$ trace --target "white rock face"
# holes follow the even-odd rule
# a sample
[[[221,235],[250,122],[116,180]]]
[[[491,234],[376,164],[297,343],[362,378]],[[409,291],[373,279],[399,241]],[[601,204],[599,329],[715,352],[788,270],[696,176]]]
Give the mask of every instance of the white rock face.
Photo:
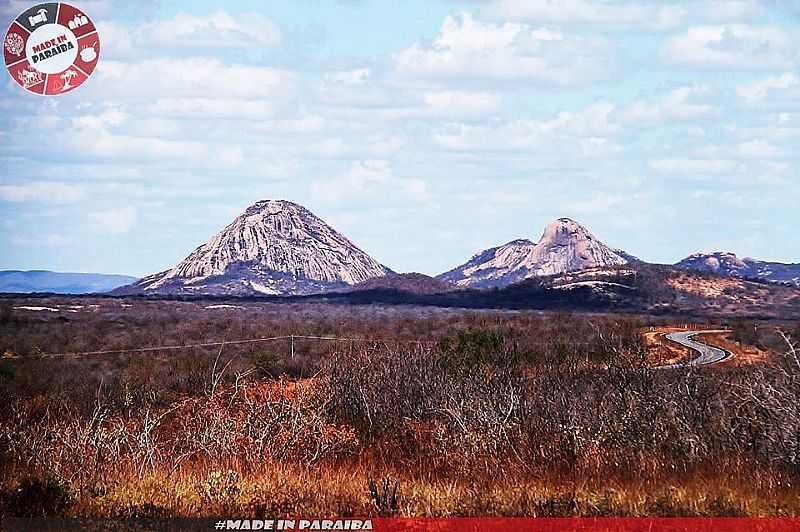
[[[629,262],[619,254],[598,240],[585,228],[573,220],[566,218],[561,218],[547,226],[542,237],[528,258],[526,265],[530,271],[529,276],[537,276],[552,275],[591,268],[617,266],[625,264]]]
[[[440,275],[439,279],[451,282],[463,287],[485,288],[505,286],[532,277],[554,275],[591,268],[619,266],[628,263],[626,255],[607,246],[598,240],[585,228],[569,218],[561,218],[548,225],[538,243],[534,243],[528,240],[516,240],[502,246],[490,249],[475,255],[466,264]]]
[[[300,205],[280,200],[264,200],[250,207],[229,225],[170,270],[144,278],[125,290],[148,293],[247,294],[305,294],[362,282],[391,272],[315,215]]]
[[[527,272],[527,261],[536,245],[532,241],[522,239],[513,241],[501,246],[484,251],[475,255],[465,264],[456,269],[439,276],[439,279],[451,282],[463,287],[476,286],[476,281],[482,286],[495,286],[505,284],[504,280],[512,276],[518,276],[523,279]]]

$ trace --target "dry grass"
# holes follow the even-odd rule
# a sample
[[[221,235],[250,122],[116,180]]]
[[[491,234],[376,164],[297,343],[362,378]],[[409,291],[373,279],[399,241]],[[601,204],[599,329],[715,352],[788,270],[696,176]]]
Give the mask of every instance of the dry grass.
[[[100,491],[73,491],[69,507],[63,515],[71,517],[125,518],[134,517],[211,517],[221,515],[301,515],[374,516],[380,513],[368,489],[368,480],[386,476],[399,481],[398,509],[395,515],[406,516],[776,516],[800,517],[800,501],[797,490],[788,482],[760,471],[743,469],[736,475],[714,471],[715,467],[701,467],[680,473],[654,470],[655,478],[584,477],[582,473],[531,476],[509,471],[473,476],[443,476],[391,467],[366,459],[321,464],[311,467],[298,464],[266,462],[257,468],[243,468],[235,463],[199,464],[179,472],[159,469],[144,472],[122,468],[116,471]],[[5,480],[6,488],[14,488],[14,481]],[[5,474],[19,476],[20,472],[11,470]],[[577,475],[581,480],[569,480]]]
[[[36,413],[26,412],[25,427],[11,427],[1,440],[18,458],[7,462],[0,477],[0,489],[10,493],[28,476],[51,477],[70,490],[69,503],[61,514],[70,517],[207,517],[221,515],[323,515],[360,516],[381,514],[368,489],[368,480],[392,477],[400,483],[396,514],[403,516],[644,516],[800,516],[800,497],[791,474],[739,457],[681,463],[667,456],[636,452],[621,464],[623,457],[591,446],[568,462],[563,457],[542,455],[535,465],[528,460],[502,459],[476,467],[456,458],[448,467],[431,467],[431,459],[471,449],[436,445],[448,441],[448,431],[438,424],[402,420],[395,433],[368,444],[355,428],[326,421],[314,412],[326,402],[319,394],[330,386],[323,378],[296,382],[283,380],[230,386],[203,397],[191,397],[159,410],[132,416],[95,414],[83,420],[77,415],[37,419]],[[19,446],[9,445],[8,437],[19,437]],[[252,420],[255,414],[268,418],[262,423]]]
[[[296,309],[306,322],[273,307],[218,313],[194,304],[139,302],[148,312],[130,315],[115,301],[64,322],[51,316],[0,320],[0,348],[26,354],[20,359],[0,361],[0,397],[8,407],[0,411],[0,515],[65,515],[75,517],[143,517],[237,515],[387,515],[419,516],[704,515],[800,516],[798,449],[800,432],[800,364],[791,353],[762,364],[694,372],[650,371],[641,329],[665,325],[638,317],[521,313],[441,313],[414,317],[414,311],[376,311],[377,317],[368,317],[363,309]],[[93,347],[104,337],[121,346],[146,341],[176,342],[214,337],[224,331],[242,338],[298,329],[322,334],[341,327],[348,334],[387,338],[385,342],[297,345],[297,359],[248,348],[219,352],[157,353],[148,358],[129,356],[50,360],[33,357],[34,347]],[[381,492],[385,477],[399,480],[398,500]],[[437,343],[409,346],[404,340],[433,337]]]
[[[723,367],[737,367],[751,365],[763,364],[769,362],[769,354],[767,350],[761,347],[738,342],[733,339],[731,334],[710,334],[699,336],[704,341],[729,351],[734,355],[720,364]]]
[[[572,515],[591,516],[623,515],[640,516],[746,516],[798,515],[796,491],[761,493],[721,480],[711,484],[683,480],[676,486],[615,485],[609,482],[595,490],[588,486],[549,484],[523,479],[507,479],[498,482],[428,481],[394,475],[401,482],[400,516],[568,516]],[[335,468],[314,471],[279,466],[257,475],[235,476],[228,495],[205,496],[202,487],[214,474],[167,477],[157,475],[120,477],[120,487],[100,496],[80,498],[67,514],[78,517],[139,517],[182,516],[205,517],[233,513],[245,515],[318,515],[359,516],[378,514],[366,487],[371,474],[363,469]]]

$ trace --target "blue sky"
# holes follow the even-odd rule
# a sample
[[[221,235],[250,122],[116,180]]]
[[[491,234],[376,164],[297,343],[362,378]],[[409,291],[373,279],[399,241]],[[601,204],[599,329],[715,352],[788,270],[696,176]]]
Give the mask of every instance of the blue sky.
[[[674,262],[696,251],[725,250],[762,259],[800,262],[798,147],[800,143],[800,9],[783,0],[590,0],[474,0],[383,2],[365,0],[260,2],[74,0],[98,23],[102,45],[100,65],[91,79],[78,90],[57,99],[26,95],[8,76],[0,88],[0,268],[147,274],[172,266],[258,199],[285,198],[305,205],[383,263],[396,270],[436,274],[462,263],[476,251],[518,238],[537,239],[546,223],[560,216],[574,217],[607,243],[654,262]],[[0,0],[0,13],[7,24],[33,2]]]

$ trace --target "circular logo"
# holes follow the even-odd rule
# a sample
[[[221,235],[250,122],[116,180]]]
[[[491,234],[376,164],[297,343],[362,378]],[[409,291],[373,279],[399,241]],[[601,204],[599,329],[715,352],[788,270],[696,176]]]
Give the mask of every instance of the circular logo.
[[[99,58],[100,42],[96,27],[84,12],[64,2],[38,4],[25,11],[11,23],[3,42],[3,51],[6,68],[13,79],[27,91],[41,95],[60,95],[71,91],[83,84],[95,70]]]

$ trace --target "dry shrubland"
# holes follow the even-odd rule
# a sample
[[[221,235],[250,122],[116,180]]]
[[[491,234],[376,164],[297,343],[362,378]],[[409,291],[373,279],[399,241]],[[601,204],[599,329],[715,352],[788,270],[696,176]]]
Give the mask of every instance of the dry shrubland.
[[[5,308],[0,314],[0,350],[14,357],[0,363],[0,475],[0,514],[123,517],[207,516],[228,514],[447,515],[800,515],[797,482],[800,472],[800,361],[792,340],[797,325],[781,324],[787,335],[735,324],[736,340],[755,343],[772,355],[768,363],[709,369],[664,371],[649,368],[641,329],[659,321],[637,316],[447,311],[433,309],[247,304],[240,309],[207,309],[208,303],[55,299],[37,303],[55,308],[82,305],[78,312],[36,313]],[[290,334],[325,335],[379,340],[320,341],[296,340],[293,359],[286,341],[142,353],[46,358],[39,354],[183,344]]]

